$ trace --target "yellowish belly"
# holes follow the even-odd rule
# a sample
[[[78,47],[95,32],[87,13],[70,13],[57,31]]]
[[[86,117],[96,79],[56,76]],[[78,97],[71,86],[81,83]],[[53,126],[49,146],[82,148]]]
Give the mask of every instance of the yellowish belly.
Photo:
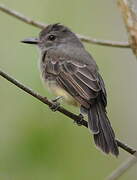
[[[81,105],[70,95],[63,89],[59,87],[54,85],[50,85],[49,87],[48,85],[49,90],[55,95],[58,96],[62,96],[64,101],[66,102],[64,103],[70,104],[68,105],[79,106]]]

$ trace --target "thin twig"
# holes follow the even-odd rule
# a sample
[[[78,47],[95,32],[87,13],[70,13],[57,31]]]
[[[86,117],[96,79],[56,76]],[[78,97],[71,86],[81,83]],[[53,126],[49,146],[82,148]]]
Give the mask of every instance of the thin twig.
[[[0,71],[0,76],[1,76],[9,81],[13,84],[17,86],[19,88],[26,92],[37,99],[50,107],[55,105],[56,104],[49,100],[48,99],[48,98],[42,96],[36,92],[35,92],[18,81],[1,70]],[[61,106],[60,105],[57,109],[57,111],[58,111],[65,115],[73,120],[74,120],[79,124],[87,128],[88,128],[88,122],[84,120],[85,119],[81,120],[81,117],[67,110]],[[123,143],[118,140],[116,140],[119,147],[120,147],[127,152],[133,155],[135,154],[136,150],[135,150],[127,145]]]
[[[131,49],[132,49],[134,54],[136,57],[137,59],[137,11],[135,11],[135,4],[133,4],[133,1],[129,0],[117,0],[118,4],[118,5],[120,8],[123,18],[128,34],[130,45],[131,43]],[[137,7],[136,8],[137,10]]]
[[[127,42],[119,42],[107,40],[98,40],[94,38],[88,37],[83,35],[77,34],[77,35],[82,41],[87,43],[99,45],[112,47],[123,48],[130,48],[130,44]],[[0,5],[0,10],[5,13],[18,19],[26,23],[35,27],[43,29],[43,28],[47,26],[47,24],[44,24],[37,21],[35,21],[15,11],[4,6],[5,5]]]
[[[117,3],[121,11],[126,28],[128,33],[129,41],[131,45],[131,48],[133,52],[137,59],[137,9],[135,1],[134,2],[130,0],[117,0]],[[136,163],[137,163],[137,153],[134,153],[134,156],[136,157],[132,157],[128,159],[124,162],[115,170],[111,173],[107,179],[110,180],[115,180],[119,178],[121,176],[128,170]],[[135,9],[136,6],[136,11]]]
[[[43,28],[47,26],[47,24],[39,23],[41,22],[34,21],[31,19],[21,14],[20,13],[13,10],[9,8],[5,7],[5,5],[0,4],[0,10],[5,13],[18,19],[26,23],[35,27],[43,29]]]
[[[137,163],[137,159],[137,155],[135,152],[134,156],[136,156],[136,157],[131,157],[129,158],[125,161],[116,169],[107,177],[107,180],[116,180],[120,177],[128,170],[136,163]]]
[[[127,42],[120,42],[116,41],[104,40],[100,40],[93,38],[88,37],[83,35],[77,34],[77,35],[81,41],[88,43],[93,44],[99,45],[112,47],[123,48],[130,48],[130,44]]]
[[[12,77],[10,76],[6,73],[1,70],[0,71],[0,76],[1,76],[9,81],[13,84],[17,86],[19,88],[26,92],[37,99],[50,107],[54,106],[55,105],[57,104],[53,102],[47,99],[49,98],[45,97],[44,97],[39,94],[36,92],[35,92],[18,81]],[[74,120],[78,123],[86,127],[88,127],[87,121],[84,120],[82,121],[81,122],[81,118],[73,113],[60,106],[57,108],[57,112],[58,111],[67,116],[73,120]],[[130,153],[132,153],[131,151]]]

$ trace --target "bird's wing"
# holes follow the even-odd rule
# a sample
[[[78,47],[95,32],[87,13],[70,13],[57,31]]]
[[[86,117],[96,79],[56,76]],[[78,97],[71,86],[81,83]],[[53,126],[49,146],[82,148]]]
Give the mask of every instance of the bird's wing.
[[[51,60],[48,64],[48,69],[50,69],[50,73],[57,74],[56,79],[57,83],[64,89],[79,102],[83,106],[88,108],[94,101],[98,96],[98,95],[102,93],[104,104],[106,107],[106,93],[103,81],[101,77],[98,72],[94,70],[94,72],[92,66],[90,69],[90,65],[87,65],[77,61],[73,61],[64,59],[65,60],[61,59],[60,61],[53,61]]]

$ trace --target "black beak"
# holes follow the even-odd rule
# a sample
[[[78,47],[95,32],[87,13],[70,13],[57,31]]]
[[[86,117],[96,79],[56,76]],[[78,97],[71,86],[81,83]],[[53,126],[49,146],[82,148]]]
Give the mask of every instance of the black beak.
[[[21,41],[22,43],[33,44],[38,44],[39,41],[38,38],[27,38]]]

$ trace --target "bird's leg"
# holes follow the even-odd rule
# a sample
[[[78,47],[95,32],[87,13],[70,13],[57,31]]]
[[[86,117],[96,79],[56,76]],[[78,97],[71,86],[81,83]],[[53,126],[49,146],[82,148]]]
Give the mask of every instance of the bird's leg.
[[[58,101],[64,97],[60,96],[57,96],[56,98],[51,100],[54,104],[50,106],[50,108],[53,112],[57,111],[58,107],[59,109],[60,103]]]
[[[52,99],[52,102],[58,102],[61,98],[62,100],[63,96],[58,96],[56,97],[54,98],[56,99]]]
[[[79,116],[79,120],[74,120],[74,123],[78,125],[79,126],[83,125],[82,124],[82,122],[84,118],[84,117],[81,113],[77,116]]]

